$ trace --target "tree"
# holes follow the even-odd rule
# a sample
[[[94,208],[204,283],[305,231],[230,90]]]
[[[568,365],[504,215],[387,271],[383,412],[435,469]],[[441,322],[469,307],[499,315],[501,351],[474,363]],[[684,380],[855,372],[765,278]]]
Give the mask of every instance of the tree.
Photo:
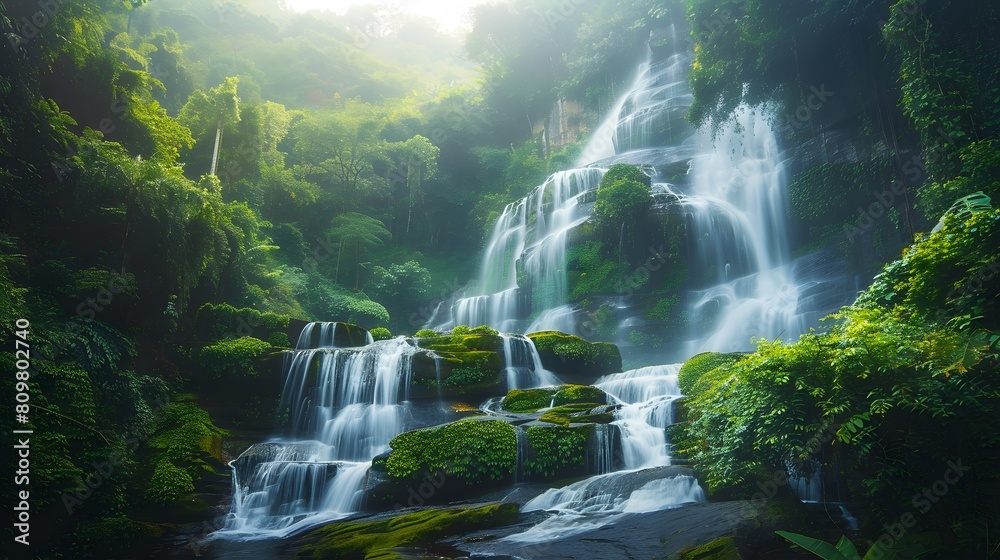
[[[215,175],[224,127],[236,124],[240,121],[240,100],[237,94],[239,77],[227,77],[220,85],[212,89],[206,94],[200,90],[195,91],[181,110],[178,119],[193,130],[199,137],[207,134],[211,129],[215,128],[215,138],[212,159],[209,174]]]
[[[437,170],[437,159],[440,154],[440,149],[423,136],[417,135],[401,143],[397,144],[394,148],[401,159],[399,167],[405,171],[405,181],[407,192],[408,206],[405,233],[410,234],[413,209],[421,193],[421,184],[424,179],[435,174]]]
[[[358,289],[360,281],[360,256],[363,249],[367,250],[382,246],[392,235],[385,227],[384,223],[374,218],[355,212],[350,212],[332,219],[331,227],[326,234],[326,238],[339,240],[339,246],[336,266],[334,276],[334,282],[338,280],[342,252],[345,244],[350,243],[354,245],[355,253],[355,276],[354,289]]]
[[[394,328],[399,331],[402,326],[400,322],[404,317],[408,317],[417,309],[428,300],[431,288],[431,276],[428,270],[415,261],[411,260],[403,264],[394,264],[386,268],[377,265],[372,269],[371,278],[368,283],[368,292],[388,308],[391,317],[395,318]]]

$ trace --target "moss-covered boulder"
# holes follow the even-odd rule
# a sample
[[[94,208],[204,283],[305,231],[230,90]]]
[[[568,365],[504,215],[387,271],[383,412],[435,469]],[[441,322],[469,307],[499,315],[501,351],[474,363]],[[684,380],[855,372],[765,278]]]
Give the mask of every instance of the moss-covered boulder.
[[[555,331],[541,331],[527,335],[535,345],[544,367],[564,380],[586,385],[592,383],[600,376],[621,371],[622,363],[620,351],[616,345],[604,342],[589,342],[579,337]]]
[[[502,503],[475,508],[461,508],[431,509],[403,514],[384,520],[375,521],[334,523],[313,531],[302,538],[299,556],[317,559],[366,559],[392,560],[414,557],[426,557],[425,548],[442,538],[511,524],[517,521],[520,512],[516,503]]]
[[[415,355],[413,361],[413,374],[411,378],[411,398],[454,398],[458,397],[478,399],[495,395],[503,382],[502,372],[505,364],[502,352],[503,340],[499,335],[481,331],[462,334],[437,335],[414,339],[416,345],[428,351]]]
[[[712,377],[711,372],[736,362],[745,355],[738,353],[722,353],[706,352],[694,356],[685,362],[678,373],[678,382],[681,392],[691,397],[702,390],[698,385],[710,383]]]
[[[391,452],[374,460],[372,471],[385,473],[384,481],[369,485],[369,508],[380,509],[397,505],[421,505],[425,503],[441,503],[456,497],[466,497],[475,492],[499,487],[513,481],[517,460],[517,438],[515,428],[503,420],[477,419],[465,419],[449,424],[400,434],[390,442]],[[418,503],[407,503],[415,501],[412,492],[419,497]]]
[[[681,556],[681,560],[742,560],[744,557],[740,552],[733,537],[720,537],[708,543],[686,551]]]
[[[588,403],[587,409],[608,403],[608,395],[597,387],[582,385],[566,385],[555,387],[519,390],[517,389],[509,391],[502,404],[502,408],[508,412],[523,413],[535,412],[546,407],[582,403]]]
[[[538,419],[538,421],[566,426],[573,423],[608,424],[614,420],[614,411],[621,405],[602,405],[594,407],[594,403],[576,403],[554,407],[544,412]]]

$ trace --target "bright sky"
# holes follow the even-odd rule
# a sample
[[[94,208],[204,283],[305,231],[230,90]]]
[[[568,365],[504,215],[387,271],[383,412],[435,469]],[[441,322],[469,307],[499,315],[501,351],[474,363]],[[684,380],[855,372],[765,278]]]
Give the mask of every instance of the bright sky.
[[[395,10],[430,17],[439,21],[443,31],[452,31],[469,25],[466,16],[470,8],[487,0],[334,0],[286,0],[288,7],[297,11],[306,11],[315,9],[332,11],[339,14],[344,14],[351,6],[366,5],[383,5]]]

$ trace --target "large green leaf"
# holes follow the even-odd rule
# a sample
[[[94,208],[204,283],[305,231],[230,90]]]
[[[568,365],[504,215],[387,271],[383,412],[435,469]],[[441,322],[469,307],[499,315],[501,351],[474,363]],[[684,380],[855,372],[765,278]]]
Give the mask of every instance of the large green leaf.
[[[853,556],[849,556],[833,545],[824,541],[810,537],[794,533],[783,531],[776,531],[777,534],[808,551],[827,560],[860,560],[855,549]]]

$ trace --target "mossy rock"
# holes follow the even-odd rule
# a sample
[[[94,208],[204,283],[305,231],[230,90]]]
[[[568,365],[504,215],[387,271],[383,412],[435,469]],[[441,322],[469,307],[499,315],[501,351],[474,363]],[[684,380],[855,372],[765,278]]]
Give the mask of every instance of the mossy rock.
[[[502,354],[502,337],[490,334],[469,333],[459,335],[437,336],[415,339],[416,344],[429,352],[417,354],[413,360],[413,374],[411,378],[411,398],[468,397],[486,398],[495,394],[502,380],[501,374],[505,364]]]
[[[502,404],[503,409],[510,412],[521,413],[533,412],[551,406],[557,406],[575,403],[588,403],[590,408],[596,407],[608,402],[608,397],[601,389],[592,386],[576,385],[564,385],[556,387],[521,390],[517,389],[509,391]]]
[[[745,557],[741,555],[733,537],[720,537],[704,545],[686,551],[679,557],[683,560],[741,560]]]
[[[614,407],[606,405],[595,406],[595,403],[576,403],[553,407],[539,417],[539,421],[566,426],[572,423],[585,423],[608,424],[614,420]]]
[[[621,371],[622,366],[621,353],[616,345],[604,342],[593,343],[576,336],[554,331],[541,331],[527,335],[534,343],[538,351],[543,367],[565,380],[573,380],[585,385],[591,383],[601,376]]]
[[[334,523],[313,531],[302,539],[306,544],[299,550],[299,556],[317,559],[380,559],[384,560],[410,557],[398,550],[403,547],[427,547],[442,538],[511,524],[517,521],[520,512],[516,503],[503,503],[476,508],[463,508],[429,509],[401,515],[379,521]]]
[[[742,358],[745,354],[735,353],[723,353],[705,352],[694,356],[685,362],[678,373],[678,382],[681,392],[686,395],[692,396],[700,392],[699,386],[703,380],[707,384],[710,380],[710,372],[733,363]]]

